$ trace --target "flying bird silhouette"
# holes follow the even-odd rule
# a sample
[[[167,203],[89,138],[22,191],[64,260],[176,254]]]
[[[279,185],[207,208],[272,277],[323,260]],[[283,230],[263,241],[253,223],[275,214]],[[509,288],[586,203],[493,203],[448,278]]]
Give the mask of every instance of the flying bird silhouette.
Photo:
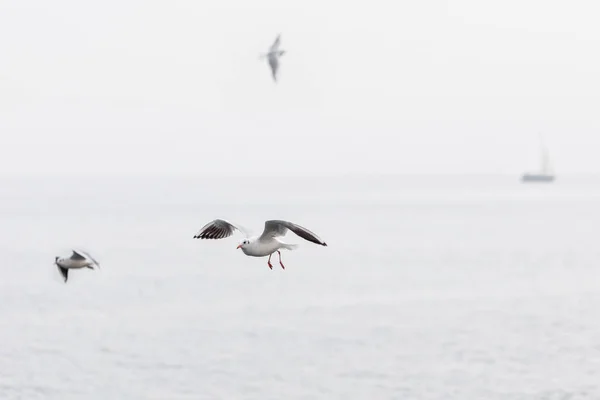
[[[280,43],[281,39],[281,34],[278,35],[267,53],[261,55],[261,58],[267,58],[272,73],[272,77],[275,82],[277,82],[277,75],[279,67],[279,58],[285,54],[286,50],[279,50]]]
[[[282,268],[286,269],[281,260],[280,249],[294,250],[298,245],[286,243],[280,240],[279,237],[283,237],[289,230],[306,240],[319,245],[326,246],[328,245],[314,233],[303,227],[288,221],[278,220],[270,220],[265,222],[265,226],[261,235],[249,237],[249,232],[242,227],[222,219],[216,219],[201,228],[194,238],[199,239],[222,239],[233,235],[236,230],[241,231],[246,237],[238,244],[237,249],[241,249],[245,255],[255,257],[262,257],[269,256],[267,263],[271,270],[273,267],[270,260],[272,255],[277,252],[279,256],[279,262]]]
[[[99,268],[100,266],[98,262],[86,252],[79,250],[72,250],[72,255],[67,258],[62,258],[58,256],[55,257],[55,263],[66,283],[68,279],[68,273],[69,269],[80,269],[85,268],[94,269],[95,266]]]

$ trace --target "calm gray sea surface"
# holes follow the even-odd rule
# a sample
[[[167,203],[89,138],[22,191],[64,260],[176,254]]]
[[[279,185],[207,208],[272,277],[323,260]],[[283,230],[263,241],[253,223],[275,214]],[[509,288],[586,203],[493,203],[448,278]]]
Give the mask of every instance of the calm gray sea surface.
[[[516,177],[439,177],[380,177],[245,179],[5,179],[0,182],[1,277],[0,286],[0,399],[404,399],[443,400],[548,399],[600,399],[600,180],[596,177],[561,177],[553,184],[521,184]],[[202,241],[191,238],[202,225],[216,217],[227,218],[260,232],[265,219],[288,219],[318,233],[330,246],[320,247],[289,234],[286,241],[300,244],[299,250],[282,253],[287,269],[268,269],[265,258],[248,258],[235,248],[241,236],[219,241]],[[71,272],[68,284],[63,283],[53,261],[55,255],[68,255],[74,246],[90,250],[103,269]]]

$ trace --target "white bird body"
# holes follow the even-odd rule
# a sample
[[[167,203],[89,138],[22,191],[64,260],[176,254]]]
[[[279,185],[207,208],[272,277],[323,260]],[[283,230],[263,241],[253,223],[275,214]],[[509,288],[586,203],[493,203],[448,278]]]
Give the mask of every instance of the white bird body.
[[[260,238],[255,236],[256,237],[248,238],[249,242],[246,246],[241,246],[242,252],[246,255],[254,257],[263,257],[268,256],[274,253],[280,249],[284,249],[291,250],[295,249],[297,245],[285,243],[273,237],[271,240],[262,241],[258,240]]]
[[[316,235],[307,229],[288,221],[278,220],[270,220],[265,222],[265,227],[263,233],[259,236],[248,237],[248,232],[243,228],[223,219],[216,219],[203,227],[194,237],[198,239],[222,239],[231,236],[237,230],[243,232],[246,237],[236,248],[241,249],[245,255],[255,257],[262,257],[269,256],[268,265],[272,270],[270,259],[276,251],[279,255],[279,261],[282,268],[285,268],[281,261],[281,249],[291,250],[295,249],[298,245],[286,243],[277,238],[283,236],[290,230],[306,240],[324,246],[328,245]]]
[[[88,268],[92,267],[93,270],[93,263],[88,260],[75,260],[68,258],[59,258],[55,261],[57,265],[63,268],[70,269],[79,269],[88,267]]]

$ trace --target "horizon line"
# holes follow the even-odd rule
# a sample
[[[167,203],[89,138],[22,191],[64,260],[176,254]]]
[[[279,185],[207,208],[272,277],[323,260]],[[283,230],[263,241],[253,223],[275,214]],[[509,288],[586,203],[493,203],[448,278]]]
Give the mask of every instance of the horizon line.
[[[65,173],[43,174],[4,174],[0,173],[0,179],[54,179],[58,178],[85,179],[101,178],[122,179],[142,178],[147,179],[183,178],[210,179],[255,178],[331,178],[356,178],[379,177],[483,177],[521,177],[525,172],[518,173],[498,172],[430,172],[426,173],[410,172],[348,172],[346,173],[314,173],[300,174],[296,173],[290,174],[204,174],[200,173],[196,174],[162,173],[153,174],[143,173],[126,173],[122,174],[116,173],[66,174]],[[573,171],[554,175],[559,179],[560,177],[595,176],[600,176],[600,171],[596,172],[577,172]]]

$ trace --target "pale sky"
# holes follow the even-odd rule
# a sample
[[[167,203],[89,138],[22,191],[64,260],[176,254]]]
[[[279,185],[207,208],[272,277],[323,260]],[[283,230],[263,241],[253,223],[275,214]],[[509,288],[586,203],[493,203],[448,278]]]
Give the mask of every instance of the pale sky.
[[[557,173],[600,172],[600,4],[596,1],[508,0],[489,2],[478,0],[345,1],[215,0],[105,0],[97,3],[78,0],[0,0],[0,175],[142,174],[147,175],[284,175],[358,173],[521,173],[538,167],[538,133],[543,133]],[[271,45],[278,32],[287,53],[282,57],[278,85],[272,82],[268,65],[257,57]]]

